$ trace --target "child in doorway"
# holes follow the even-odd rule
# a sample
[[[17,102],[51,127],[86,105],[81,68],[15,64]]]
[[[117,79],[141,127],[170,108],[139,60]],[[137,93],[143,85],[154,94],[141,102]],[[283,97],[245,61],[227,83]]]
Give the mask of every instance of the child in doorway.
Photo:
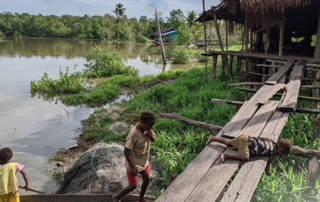
[[[220,138],[215,137],[211,135],[206,143],[206,146],[213,142],[218,142],[224,144],[229,147],[234,147],[238,150],[238,154],[230,154],[222,153],[220,159],[220,163],[224,163],[226,159],[230,158],[245,161],[249,161],[250,155],[257,156],[270,156],[266,166],[265,171],[268,176],[270,175],[269,170],[270,163],[274,160],[275,156],[279,155],[280,156],[289,154],[292,150],[292,143],[286,139],[282,139],[275,142],[269,138],[256,137],[252,137],[245,135],[241,135],[231,140]]]
[[[129,183],[130,184],[118,193],[112,196],[114,202],[118,202],[121,197],[136,189],[138,181],[138,173],[142,176],[143,182],[141,186],[141,189],[138,202],[145,202],[144,196],[150,181],[150,164],[148,158],[149,158],[151,142],[155,142],[156,136],[152,128],[156,121],[155,114],[151,111],[145,111],[141,114],[139,123],[134,126],[129,133],[126,139],[124,153],[126,159],[125,166],[127,171],[127,175]]]
[[[18,191],[18,180],[16,175],[17,171],[21,173],[25,182],[25,184],[24,189],[28,190],[29,189],[29,185],[28,178],[25,172],[23,171],[24,165],[23,165],[19,163],[11,163],[10,161],[13,155],[12,150],[7,147],[5,148],[0,149],[0,166],[1,164],[0,171],[0,202],[20,202],[20,199]]]

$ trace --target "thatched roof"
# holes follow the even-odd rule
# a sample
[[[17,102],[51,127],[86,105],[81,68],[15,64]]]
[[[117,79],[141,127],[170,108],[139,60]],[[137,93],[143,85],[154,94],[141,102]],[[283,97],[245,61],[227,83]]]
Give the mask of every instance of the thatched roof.
[[[208,10],[201,14],[197,20],[198,22],[209,21],[213,20],[213,13],[215,12],[218,20],[225,20],[230,22],[234,22],[244,24],[245,20],[245,16],[247,16],[248,22],[248,27],[263,27],[267,26],[271,24],[278,23],[286,19],[286,22],[294,20],[287,19],[293,16],[299,21],[303,20],[306,21],[313,22],[318,20],[318,18],[320,7],[320,0],[222,0],[220,4],[212,7]]]

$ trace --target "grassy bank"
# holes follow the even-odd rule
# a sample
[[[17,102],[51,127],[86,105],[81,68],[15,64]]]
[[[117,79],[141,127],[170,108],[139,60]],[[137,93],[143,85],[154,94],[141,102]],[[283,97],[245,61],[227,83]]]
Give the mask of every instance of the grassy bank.
[[[204,68],[197,68],[184,72],[180,72],[179,76],[173,83],[151,87],[148,91],[135,96],[133,100],[127,101],[122,104],[125,109],[121,119],[134,124],[138,119],[140,112],[146,109],[150,109],[156,112],[157,114],[165,112],[170,113],[175,113],[188,118],[200,121],[217,124],[222,126],[226,124],[236,112],[234,106],[215,104],[210,102],[210,98],[216,98],[234,100],[243,100],[244,95],[235,89],[227,86],[228,83],[236,82],[236,80],[232,81],[226,81],[219,79],[214,80],[204,78],[205,72]],[[159,118],[154,128],[157,135],[157,140],[152,146],[152,150],[151,159],[155,162],[160,173],[160,177],[154,180],[157,190],[156,194],[160,194],[166,187],[172,175],[181,173],[184,169],[199,153],[203,149],[205,142],[210,134],[210,132],[175,121]],[[312,188],[307,186],[306,175],[307,163],[305,159],[289,155],[289,157],[277,158],[271,166],[271,177],[263,175],[254,195],[252,201],[319,201],[319,186]],[[310,134],[312,134],[314,117],[312,115],[298,114],[291,114],[287,124],[282,134],[281,138],[288,138],[296,145],[307,148],[318,149],[317,141],[309,141]],[[95,120],[94,127],[88,129],[86,135],[89,135],[91,130],[103,131],[103,128],[98,129],[106,121],[102,118]],[[107,142],[118,141],[124,141],[125,136],[115,139],[114,135],[104,133],[100,138]],[[310,105],[307,103],[299,103],[303,106]]]

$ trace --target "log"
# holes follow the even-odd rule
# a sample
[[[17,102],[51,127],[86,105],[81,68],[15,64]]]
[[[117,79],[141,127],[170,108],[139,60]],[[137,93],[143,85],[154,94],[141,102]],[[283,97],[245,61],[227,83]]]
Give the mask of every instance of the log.
[[[319,160],[320,158],[320,151],[316,150],[312,150],[303,148],[297,146],[293,146],[293,148],[291,152],[291,154],[305,158],[312,159],[310,158],[317,157]]]
[[[219,132],[223,127],[220,126],[215,124],[210,124],[193,120],[185,118],[175,114],[164,113],[160,113],[160,116],[164,118],[174,119],[191,125],[200,127],[206,129],[210,131],[217,132]]]
[[[236,86],[240,86],[244,85],[253,86],[263,86],[264,84],[265,83],[255,82],[240,82],[242,83],[237,83],[229,84],[227,85],[231,87]],[[319,87],[320,89],[320,86]]]

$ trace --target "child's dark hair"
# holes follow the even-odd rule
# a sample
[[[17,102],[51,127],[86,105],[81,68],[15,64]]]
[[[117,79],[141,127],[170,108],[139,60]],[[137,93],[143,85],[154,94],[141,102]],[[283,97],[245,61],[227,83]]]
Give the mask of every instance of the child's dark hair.
[[[9,162],[9,161],[13,156],[12,150],[10,148],[6,147],[1,149],[0,150],[0,162],[5,163]]]
[[[154,120],[156,119],[153,111],[149,110],[145,110],[147,111],[142,112],[140,118],[140,120],[146,122],[148,120]]]
[[[291,153],[293,145],[292,144],[290,140],[286,139],[282,139],[277,141],[277,145],[283,149],[283,153],[286,154],[287,154]]]

